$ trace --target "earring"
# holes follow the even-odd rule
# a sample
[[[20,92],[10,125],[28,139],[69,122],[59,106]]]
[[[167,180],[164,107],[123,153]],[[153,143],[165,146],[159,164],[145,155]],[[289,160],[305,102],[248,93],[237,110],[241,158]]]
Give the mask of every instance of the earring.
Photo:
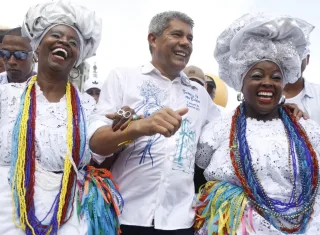
[[[33,53],[33,63],[37,63],[38,61],[38,57],[36,53]]]
[[[284,104],[286,100],[285,95],[282,95],[281,99],[280,100],[279,104],[282,105]]]
[[[243,102],[244,101],[244,97],[242,93],[241,92],[237,94],[237,99],[239,102]]]
[[[80,73],[80,69],[78,68],[72,68],[72,69],[69,74],[69,77],[73,79],[75,79],[79,77]]]

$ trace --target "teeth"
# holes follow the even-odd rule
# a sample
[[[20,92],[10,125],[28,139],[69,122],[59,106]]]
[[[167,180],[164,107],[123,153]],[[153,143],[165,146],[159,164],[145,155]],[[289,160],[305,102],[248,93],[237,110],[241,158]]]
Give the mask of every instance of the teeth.
[[[67,58],[68,57],[68,53],[65,49],[61,48],[57,48],[51,52],[54,54],[56,54],[58,52],[62,52],[64,54],[64,58]]]
[[[261,96],[265,96],[272,97],[273,95],[273,93],[271,92],[259,92],[258,95]]]
[[[176,55],[179,55],[185,57],[186,55],[186,53],[180,52],[175,52]]]
[[[259,97],[259,99],[264,100],[271,100],[271,97]]]

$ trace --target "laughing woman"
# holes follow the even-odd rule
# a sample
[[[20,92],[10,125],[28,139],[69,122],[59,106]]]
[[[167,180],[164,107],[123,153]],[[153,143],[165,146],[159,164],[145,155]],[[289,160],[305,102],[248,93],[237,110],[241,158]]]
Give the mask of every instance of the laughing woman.
[[[220,35],[217,41],[215,52],[215,57],[219,64],[220,76],[229,86],[243,93],[243,101],[235,112],[211,123],[206,126],[200,139],[196,160],[197,164],[205,170],[204,175],[208,181],[201,191],[198,198],[197,215],[195,226],[198,234],[244,234],[277,235],[290,233],[311,235],[320,233],[320,211],[318,154],[320,150],[320,127],[311,120],[305,120],[297,121],[287,109],[278,105],[281,98],[283,88],[286,83],[293,83],[300,77],[302,60],[306,49],[308,36],[314,27],[303,21],[289,17],[270,18],[260,14],[255,16],[246,15],[236,21]]]
[[[68,80],[68,75],[72,69],[94,54],[100,41],[101,31],[101,22],[94,13],[82,7],[63,1],[51,1],[30,8],[25,18],[22,29],[24,35],[29,37],[33,48],[39,59],[38,75],[30,78],[28,82],[23,84],[8,84],[0,87],[0,234],[5,235],[33,234],[31,235],[64,234],[76,235],[85,234],[118,234],[117,214],[119,210],[113,196],[117,196],[121,200],[116,188],[108,178],[108,173],[102,170],[96,171],[89,166],[84,174],[84,169],[90,161],[90,154],[86,137],[86,121],[89,114],[93,111],[95,104],[94,100],[86,94],[80,94]]]

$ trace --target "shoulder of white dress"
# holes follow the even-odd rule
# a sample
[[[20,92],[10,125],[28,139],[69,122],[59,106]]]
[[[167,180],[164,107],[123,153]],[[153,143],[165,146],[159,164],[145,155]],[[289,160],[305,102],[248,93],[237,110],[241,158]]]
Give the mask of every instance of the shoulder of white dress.
[[[216,119],[221,121],[219,122],[229,122],[231,123],[232,118],[235,112],[235,110],[229,111],[231,110],[226,111],[225,109],[223,112],[223,116],[222,114],[221,117],[218,119]]]
[[[220,131],[222,129],[228,129],[231,125],[232,118],[234,113],[234,111],[230,112],[227,113],[209,122],[207,128],[217,130],[215,131]]]
[[[24,90],[26,86],[26,84],[24,83],[7,83],[5,84],[1,84],[0,86],[0,90],[3,91],[7,91],[20,90]]]
[[[301,125],[302,126],[305,128],[320,128],[319,124],[315,121],[311,119],[308,119],[306,120],[302,118],[300,118],[299,122]]]

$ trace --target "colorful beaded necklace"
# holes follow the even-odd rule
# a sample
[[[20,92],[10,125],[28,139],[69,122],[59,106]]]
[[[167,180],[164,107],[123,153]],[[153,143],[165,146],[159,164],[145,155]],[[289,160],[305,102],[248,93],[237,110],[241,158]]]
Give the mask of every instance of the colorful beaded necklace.
[[[269,197],[266,194],[256,174],[252,164],[252,160],[246,136],[246,120],[244,104],[241,104],[237,109],[232,119],[232,123],[230,135],[230,156],[236,174],[240,181],[249,200],[255,207],[258,213],[260,214],[276,228],[284,233],[304,233],[311,216],[315,199],[319,186],[319,172],[317,156],[304,130],[289,110],[285,107],[280,107],[279,111],[279,115],[284,125],[289,141],[289,163],[292,164],[293,174],[291,181],[293,184],[293,188],[289,202],[282,202]],[[301,192],[299,196],[296,195],[297,167],[299,168],[299,173],[301,185]]]
[[[10,180],[12,189],[13,204],[14,208],[13,215],[14,221],[17,226],[26,231],[26,234],[35,235],[57,234],[58,228],[69,220],[73,212],[73,203],[75,194],[76,176],[72,161],[78,168],[84,154],[86,141],[85,119],[81,104],[76,89],[68,82],[66,86],[67,120],[67,151],[64,163],[64,167],[60,190],[56,197],[48,214],[41,221],[36,217],[35,212],[34,198],[36,161],[35,137],[36,121],[36,84],[37,77],[33,76],[27,83],[27,85],[21,97],[21,102],[13,131],[12,146],[11,167],[10,172],[11,176]],[[49,224],[42,223],[52,212],[53,216]]]

